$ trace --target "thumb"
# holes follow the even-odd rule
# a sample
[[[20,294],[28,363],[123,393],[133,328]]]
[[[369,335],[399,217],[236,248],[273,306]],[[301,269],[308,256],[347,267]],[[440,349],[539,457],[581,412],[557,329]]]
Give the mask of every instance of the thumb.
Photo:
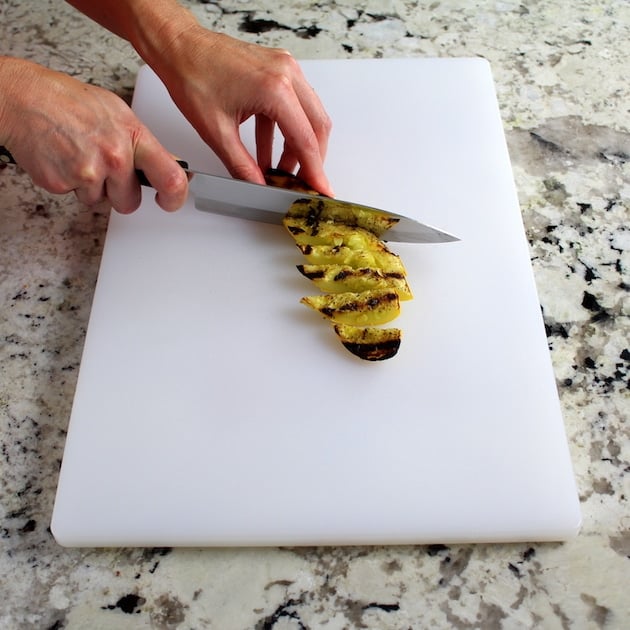
[[[188,178],[186,173],[179,165],[174,158],[148,130],[136,147],[134,155],[134,162],[135,168],[142,170],[156,192],[156,203],[166,211],[173,211],[182,206],[186,199],[188,190]]]

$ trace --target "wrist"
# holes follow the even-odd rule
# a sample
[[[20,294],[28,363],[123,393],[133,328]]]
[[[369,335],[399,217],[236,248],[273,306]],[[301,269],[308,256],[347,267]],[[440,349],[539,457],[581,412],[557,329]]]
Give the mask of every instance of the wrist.
[[[136,27],[131,30],[129,40],[143,60],[153,68],[158,75],[162,76],[169,73],[169,69],[177,62],[185,41],[201,28],[197,20],[192,13],[177,3],[171,2],[156,2],[156,0],[147,0],[146,12],[140,14],[143,19],[137,20]],[[137,4],[143,5],[143,0]]]
[[[11,142],[15,120],[15,111],[21,107],[19,100],[21,91],[19,88],[20,78],[31,63],[20,59],[6,56],[0,56],[0,145],[8,147]],[[18,86],[17,92],[15,87]]]

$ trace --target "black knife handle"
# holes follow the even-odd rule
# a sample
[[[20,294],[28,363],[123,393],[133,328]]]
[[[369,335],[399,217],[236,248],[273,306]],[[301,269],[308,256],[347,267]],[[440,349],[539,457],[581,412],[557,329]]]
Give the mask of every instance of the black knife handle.
[[[5,164],[17,164],[11,152],[4,146],[0,145],[0,163]],[[151,184],[143,171],[136,168],[135,172],[141,185],[151,187]],[[177,159],[176,162],[185,170],[189,170],[189,165],[186,161]]]
[[[144,186],[153,187],[143,170],[137,169],[136,168],[135,172],[138,179],[141,185]],[[184,170],[189,171],[189,163],[183,160],[177,159],[175,160]]]
[[[5,147],[0,145],[0,163],[7,164],[16,164],[16,162],[9,150]]]

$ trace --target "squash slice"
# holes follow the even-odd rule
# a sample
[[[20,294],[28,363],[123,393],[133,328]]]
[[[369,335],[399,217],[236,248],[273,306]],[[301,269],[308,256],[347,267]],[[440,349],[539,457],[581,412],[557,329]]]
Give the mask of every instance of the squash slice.
[[[345,348],[357,357],[369,361],[381,361],[395,356],[399,350],[402,333],[398,328],[379,328],[400,315],[400,301],[413,299],[412,293],[406,279],[406,270],[399,256],[390,251],[380,237],[399,219],[381,211],[372,211],[363,207],[322,197],[314,199],[299,199],[292,204],[282,222],[304,256],[307,264],[298,265],[297,269],[321,290],[323,294],[303,297],[300,301],[333,322],[336,334]]]
[[[309,223],[314,224],[324,221],[330,221],[353,227],[359,227],[367,230],[380,237],[390,228],[400,220],[385,212],[367,209],[359,205],[338,201],[334,199],[321,197],[316,199],[298,199],[292,204],[287,213],[287,217],[298,218],[305,218]]]
[[[314,245],[345,246],[351,249],[374,251],[388,251],[386,245],[374,233],[359,227],[346,225],[329,221],[321,221],[315,224],[311,224],[303,217],[288,217],[284,218],[283,223],[298,245]]]
[[[352,249],[344,245],[337,246],[321,245],[298,245],[306,260],[309,264],[320,265],[326,265],[335,264],[349,266],[355,268],[376,268],[387,272],[400,273],[406,276],[406,270],[400,258],[395,254],[386,249],[377,251]]]
[[[400,346],[402,334],[401,330],[397,328],[387,328],[359,327],[342,324],[335,324],[334,329],[345,348],[355,355],[362,359],[370,361],[379,361],[391,358],[397,354]]]
[[[330,294],[302,297],[301,302],[317,311],[325,317],[336,323],[347,324],[355,326],[375,326],[384,324],[396,318],[400,313],[400,300],[398,294],[392,290],[373,290],[359,293],[347,292],[349,293]]]
[[[397,292],[401,300],[409,300],[413,298],[412,293],[404,274],[397,272],[389,272],[370,267],[356,268],[344,265],[297,265],[297,269],[307,278],[311,280],[322,292],[332,293],[355,292],[360,292],[377,289],[392,289]]]

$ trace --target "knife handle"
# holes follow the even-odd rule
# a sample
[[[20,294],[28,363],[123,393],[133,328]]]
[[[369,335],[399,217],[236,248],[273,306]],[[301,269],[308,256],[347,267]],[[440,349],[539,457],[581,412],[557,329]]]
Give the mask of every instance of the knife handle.
[[[9,150],[5,147],[0,145],[0,163],[5,164],[16,164],[16,162]]]
[[[9,150],[0,144],[0,163],[5,164],[17,164],[17,163]],[[136,168],[135,172],[141,185],[151,187],[151,184],[143,171]],[[186,161],[177,159],[176,162],[185,170],[189,170],[189,165]]]
[[[138,179],[141,185],[144,186],[153,187],[143,170],[137,169],[136,168],[135,172]],[[183,160],[177,159],[175,160],[184,170],[189,171],[189,163]]]

